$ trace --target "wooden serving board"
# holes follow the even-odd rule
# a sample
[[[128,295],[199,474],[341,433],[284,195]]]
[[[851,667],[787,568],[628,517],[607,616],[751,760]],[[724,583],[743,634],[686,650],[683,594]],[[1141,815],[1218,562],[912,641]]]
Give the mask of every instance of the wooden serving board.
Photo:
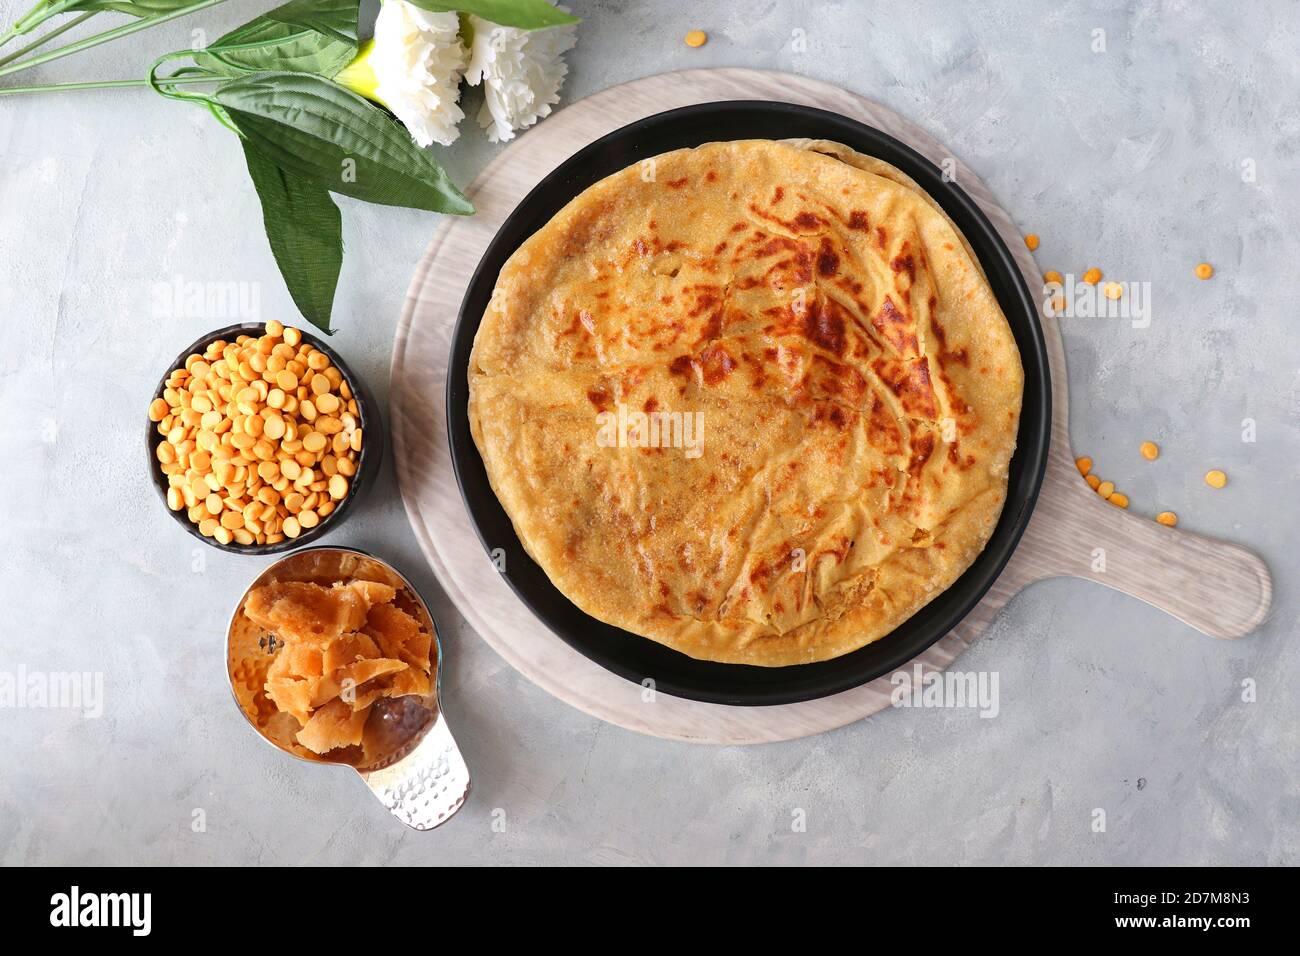
[[[1012,220],[976,176],[919,127],[871,100],[823,82],[783,73],[745,69],[679,71],[629,82],[569,105],[518,139],[493,160],[467,191],[479,211],[471,218],[449,217],[441,224],[416,271],[396,334],[392,365],[392,435],[401,494],[420,545],[444,589],[477,632],[516,669],[556,697],[599,718],[639,732],[694,742],[745,744],[791,739],[826,731],[871,715],[890,705],[889,676],[825,699],[771,707],[731,707],[654,695],[600,667],[572,649],[537,620],[494,569],[476,535],[457,487],[446,439],[445,386],[451,335],[469,278],[502,222],[537,182],[584,145],[635,120],[677,107],[723,100],[773,100],[808,105],[843,114],[901,139],[937,165],[954,161],[958,185],[979,204],[1014,255],[1031,290],[1042,288],[1042,277]],[[950,633],[917,658],[926,670],[943,670],[977,639],[1013,594],[1034,581],[1063,574],[1086,578],[1135,596],[1218,638],[1246,635],[1264,620],[1271,603],[1271,578],[1263,561],[1242,547],[1161,525],[1105,503],[1079,478],[1069,441],[1066,363],[1056,319],[1042,317],[1054,392],[1051,455],[1039,501],[1017,551],[983,601]],[[1095,570],[1097,548],[1105,549],[1105,571]]]

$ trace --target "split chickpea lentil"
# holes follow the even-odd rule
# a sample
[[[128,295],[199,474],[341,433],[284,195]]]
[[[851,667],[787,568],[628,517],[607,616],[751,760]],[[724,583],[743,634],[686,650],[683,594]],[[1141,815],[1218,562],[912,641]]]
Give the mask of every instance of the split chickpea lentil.
[[[1124,494],[1116,490],[1112,482],[1102,480],[1092,472],[1093,461],[1088,455],[1075,458],[1076,467],[1087,483],[1097,494],[1115,506],[1126,509],[1129,505],[1129,498]],[[1227,476],[1223,471],[1215,469],[1206,473],[1205,482],[1213,488],[1224,488],[1227,483]],[[1160,448],[1155,442],[1143,441],[1139,448],[1141,456],[1150,462],[1156,460],[1160,454]],[[1171,511],[1162,511],[1155,516],[1155,520],[1162,525],[1173,527],[1178,523],[1177,514]]]
[[[325,353],[303,341],[300,331],[272,320],[262,336],[240,335],[232,342],[217,339],[168,375],[162,396],[150,403],[149,416],[163,439],[156,447],[156,458],[168,481],[167,504],[174,511],[183,511],[202,534],[226,545],[274,544],[295,537],[326,519],[350,492],[364,442],[358,405],[349,383]]]
[[[1089,486],[1103,498],[1120,508],[1128,508],[1129,500],[1126,495],[1116,490],[1112,482],[1102,480],[1092,472],[1093,459],[1081,455],[1074,463]],[[1207,472],[1204,479],[1207,485],[1214,488],[1224,488],[1227,483],[1227,475],[1218,469]],[[1156,443],[1147,441],[1141,444],[1140,451],[1143,458],[1153,462],[1159,457],[1160,449]],[[1102,289],[1104,296],[1115,301],[1123,296],[1123,286],[1115,282],[1106,282]],[[1086,270],[1081,278],[1084,283],[1095,285],[1104,278],[1101,269],[1093,267]],[[1172,527],[1177,525],[1177,514],[1171,511],[1162,511],[1154,519],[1161,524]],[[1202,262],[1195,267],[1195,275],[1205,281],[1214,275],[1214,267],[1208,263]],[[1044,283],[1063,284],[1063,276],[1058,270],[1049,270],[1044,273]],[[1033,233],[1025,235],[1024,240],[1029,250],[1036,251],[1039,245],[1039,237]],[[1064,302],[1058,295],[1051,302],[1053,314],[1058,314],[1063,310]]]

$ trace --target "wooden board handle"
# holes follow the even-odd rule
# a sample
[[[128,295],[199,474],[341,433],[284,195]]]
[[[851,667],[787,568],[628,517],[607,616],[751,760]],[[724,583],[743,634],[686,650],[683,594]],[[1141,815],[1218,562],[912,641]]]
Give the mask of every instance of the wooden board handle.
[[[1272,602],[1272,580],[1266,564],[1255,553],[1237,545],[1163,525],[1105,502],[1082,482],[1072,463],[1065,465],[1053,456],[1037,507],[1018,550],[1026,557],[1033,555],[1034,561],[1017,563],[1025,576],[1035,578],[1069,575],[1089,579],[1148,602],[1204,633],[1219,638],[1237,638],[1249,633],[1265,620]]]

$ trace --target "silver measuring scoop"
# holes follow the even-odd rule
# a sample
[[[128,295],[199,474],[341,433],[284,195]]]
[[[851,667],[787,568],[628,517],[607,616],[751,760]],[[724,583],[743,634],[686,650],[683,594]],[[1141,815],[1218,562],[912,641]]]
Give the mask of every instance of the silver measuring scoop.
[[[387,563],[360,550],[321,546],[293,552],[265,569],[242,595],[232,617],[227,637],[227,671],[234,700],[250,724],[263,739],[287,754],[303,760],[351,767],[394,815],[416,830],[429,830],[443,824],[463,806],[470,788],[470,775],[440,707],[443,654],[435,623],[426,605],[411,583]],[[326,585],[358,579],[376,581],[397,589],[396,604],[422,624],[432,636],[432,677],[429,695],[379,699],[372,706],[361,745],[318,755],[297,742],[298,723],[291,715],[280,712],[265,694],[265,670],[280,648],[276,639],[244,614],[245,601],[254,589],[273,582],[302,581]]]

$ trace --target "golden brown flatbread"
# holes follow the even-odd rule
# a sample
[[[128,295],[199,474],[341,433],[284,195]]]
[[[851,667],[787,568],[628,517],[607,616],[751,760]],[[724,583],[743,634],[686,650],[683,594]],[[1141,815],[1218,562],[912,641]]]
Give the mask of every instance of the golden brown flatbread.
[[[469,368],[471,428],[491,483],[526,550],[567,597],[592,616],[702,659],[779,666],[830,659],[882,638],[952,583],[982,551],[1002,509],[1021,405],[1023,373],[1011,330],[968,244],[933,200],[895,168],[832,142],[741,141],[670,152],[607,177],[577,197],[520,247],[504,266],[477,334]]]

